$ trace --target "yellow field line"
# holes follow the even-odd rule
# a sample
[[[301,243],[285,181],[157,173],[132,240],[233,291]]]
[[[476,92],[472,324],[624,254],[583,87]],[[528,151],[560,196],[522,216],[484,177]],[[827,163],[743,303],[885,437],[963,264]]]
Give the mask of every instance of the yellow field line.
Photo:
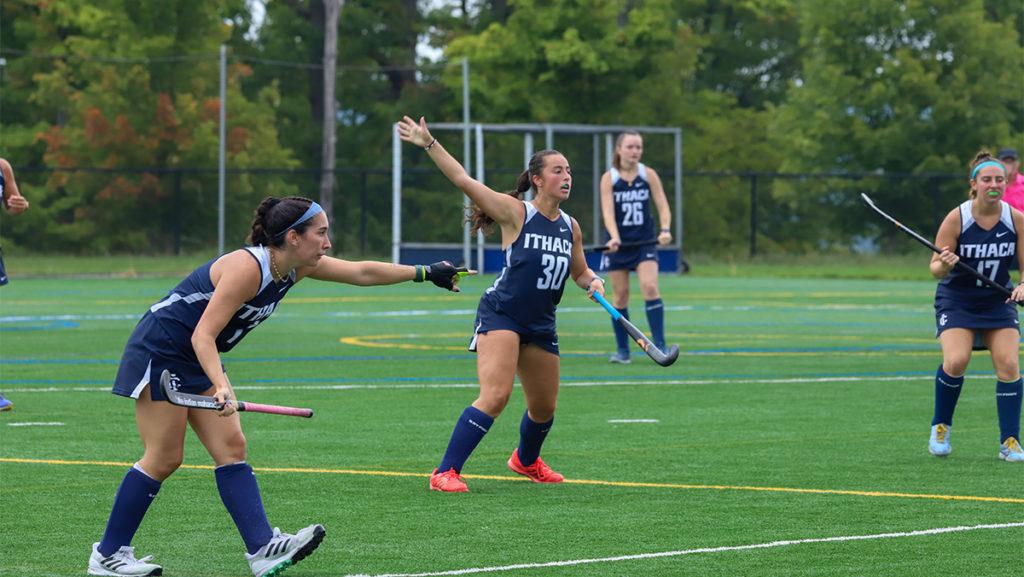
[[[570,484],[632,488],[739,491],[832,495],[961,501],[1024,504],[1024,498],[909,493],[895,492],[777,487],[659,483],[572,479],[566,479],[563,483]],[[385,477],[409,477],[428,478],[430,474],[408,472],[316,468],[273,467],[254,467],[254,471],[263,472],[333,474]],[[9,458],[0,458],[0,462],[26,464],[111,466],[130,467],[134,463],[128,462]],[[527,482],[526,478],[494,475],[463,475],[464,478],[502,481]],[[181,465],[182,469],[214,470],[213,465]]]

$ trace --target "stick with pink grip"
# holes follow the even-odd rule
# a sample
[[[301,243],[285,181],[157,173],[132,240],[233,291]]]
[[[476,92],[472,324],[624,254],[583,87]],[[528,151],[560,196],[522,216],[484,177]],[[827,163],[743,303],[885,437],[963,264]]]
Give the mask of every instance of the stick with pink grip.
[[[171,373],[165,369],[160,376],[160,386],[169,402],[178,406],[219,411],[223,408],[222,404],[212,397],[185,393],[174,390],[171,386]],[[235,401],[237,411],[253,412],[310,418],[313,414],[313,409],[251,403],[247,402]]]

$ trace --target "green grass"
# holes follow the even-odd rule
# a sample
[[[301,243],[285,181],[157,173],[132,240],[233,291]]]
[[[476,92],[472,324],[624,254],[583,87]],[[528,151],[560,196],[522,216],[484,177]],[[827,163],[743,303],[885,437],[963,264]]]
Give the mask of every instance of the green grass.
[[[689,276],[716,278],[722,277],[817,278],[891,280],[926,280],[930,278],[927,266],[929,254],[920,251],[912,254],[881,257],[842,254],[793,256],[789,255],[769,255],[752,258],[716,257],[705,255],[686,255],[693,268]],[[179,256],[112,255],[108,256],[59,256],[27,253],[20,250],[12,250],[5,257],[8,270],[13,278],[34,278],[103,277],[128,278],[162,276],[183,276],[192,270],[196,264],[212,257],[213,252]],[[371,256],[367,259],[386,259],[386,256]],[[338,255],[342,258],[354,258],[349,255]]]
[[[271,523],[288,531],[319,521],[329,532],[319,551],[286,573],[295,577],[424,572],[598,558],[809,539],[1024,521],[1020,466],[1000,462],[990,358],[978,352],[957,410],[953,456],[936,460],[926,450],[938,348],[933,338],[932,281],[780,278],[813,262],[741,263],[732,277],[728,263],[698,262],[694,276],[665,275],[661,282],[670,339],[684,350],[676,365],[664,369],[639,356],[629,367],[605,362],[613,342],[607,315],[572,288],[564,296],[559,318],[563,378],[556,423],[544,449],[544,458],[571,481],[555,487],[521,482],[505,468],[524,406],[519,391],[464,469],[472,493],[446,496],[427,491],[427,474],[438,463],[458,414],[476,396],[475,358],[465,350],[479,293],[491,280],[468,280],[461,295],[448,295],[424,284],[368,289],[305,281],[290,294],[276,314],[224,359],[240,397],[260,402],[309,406],[317,411],[313,420],[245,414],[243,424]],[[0,390],[15,401],[15,411],[0,414],[0,575],[84,575],[89,546],[101,536],[115,491],[128,465],[141,455],[131,401],[107,393],[135,318],[176,281],[145,276],[174,268],[150,264],[141,278],[18,278],[0,291]],[[559,577],[643,575],[685,576],[1016,575],[1021,528],[870,540],[817,543],[508,571],[496,575]],[[242,544],[217,495],[209,458],[190,432],[184,467],[166,482],[133,543],[141,554],[154,554],[167,575],[212,576],[247,575]],[[866,262],[891,278],[914,273]],[[656,424],[612,424],[613,419],[658,419]],[[640,300],[633,299],[633,318],[646,328]],[[63,426],[7,426],[19,422],[62,422]]]

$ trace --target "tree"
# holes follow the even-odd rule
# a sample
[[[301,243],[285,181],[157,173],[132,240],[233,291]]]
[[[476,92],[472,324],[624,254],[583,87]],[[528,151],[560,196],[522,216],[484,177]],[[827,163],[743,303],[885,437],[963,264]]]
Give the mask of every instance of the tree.
[[[202,247],[210,234],[203,216],[210,214],[212,185],[194,173],[184,177],[183,197],[173,198],[177,188],[159,168],[216,166],[218,110],[216,49],[220,41],[229,36],[222,17],[230,2],[181,1],[176,3],[139,3],[128,0],[73,0],[58,3],[41,3],[26,12],[24,26],[16,27],[15,34],[32,55],[19,57],[19,73],[32,75],[31,85],[18,78],[15,83],[28,89],[38,117],[52,119],[48,127],[34,126],[45,164],[56,169],[46,186],[33,191],[33,207],[38,217],[51,223],[45,236],[36,234],[30,224],[12,223],[10,235],[16,239],[30,235],[35,248],[90,251],[135,251],[171,247],[166,228],[176,215],[192,213],[196,216],[178,223]],[[239,91],[238,79],[250,73],[246,65],[234,64],[229,75],[229,165],[234,168],[274,166],[286,167],[294,163],[289,152],[279,146],[273,118],[277,94],[273,87],[266,87],[250,100]],[[274,178],[257,179],[243,177],[232,180],[228,210],[237,216],[229,222],[229,233],[241,243],[251,211],[259,197],[281,188]],[[58,169],[92,166],[110,171],[70,172]],[[23,133],[24,125],[13,130]]]
[[[800,82],[792,85],[774,126],[778,149],[786,154],[780,168],[790,171],[962,172],[977,149],[1020,140],[1021,68],[1024,54],[1011,21],[995,21],[986,16],[981,0],[838,0],[815,4],[802,12],[801,43],[806,53]],[[934,227],[932,211],[914,210],[931,204],[928,190],[913,190],[894,195],[896,213],[919,215],[915,223],[928,230]],[[776,190],[796,203],[813,203],[822,199],[798,188]],[[854,204],[855,194],[833,195],[840,207]],[[860,226],[855,211],[847,211],[844,227]]]

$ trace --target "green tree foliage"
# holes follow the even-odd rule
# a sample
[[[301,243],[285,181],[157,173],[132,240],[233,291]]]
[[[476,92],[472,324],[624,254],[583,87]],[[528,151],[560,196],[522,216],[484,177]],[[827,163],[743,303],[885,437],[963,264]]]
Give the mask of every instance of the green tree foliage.
[[[981,0],[838,0],[825,3],[809,2],[801,17],[801,42],[806,54],[800,81],[793,84],[773,126],[778,149],[785,152],[779,169],[794,172],[865,171],[916,173],[961,172],[978,149],[1020,140],[1020,109],[1024,55],[1013,21],[987,19]],[[862,215],[852,190],[810,194],[804,186],[776,186],[774,194],[806,217],[801,220],[808,240],[829,236],[827,231],[842,232],[862,227]],[[896,190],[879,180],[879,193],[902,214],[917,214],[910,222],[932,231],[935,211],[919,209],[931,205],[936,189]],[[959,195],[945,196],[951,206],[966,188],[966,176]],[[817,213],[831,218],[810,218]]]
[[[201,246],[216,238],[216,179],[188,172],[179,188],[161,171],[137,169],[215,168],[217,158],[219,103],[217,49],[230,33],[221,17],[231,3],[198,1],[141,3],[124,0],[75,0],[63,2],[44,2],[22,7],[14,34],[29,54],[17,59],[14,84],[29,96],[19,104],[25,116],[4,124],[16,144],[39,143],[42,163],[57,169],[43,186],[24,191],[34,205],[24,219],[13,219],[7,230],[16,239],[30,234],[40,222],[49,223],[46,235],[31,235],[34,248],[90,251],[145,251],[169,248],[170,237],[157,234],[163,224],[178,228],[188,244],[191,238]],[[274,118],[279,95],[273,86],[262,87],[252,99],[242,95],[238,80],[252,72],[246,65],[234,63],[229,72],[228,103],[230,129],[226,148],[231,168],[286,167],[294,164],[291,152],[279,146]],[[261,196],[282,190],[275,178],[233,178],[228,212],[239,217],[229,223],[229,239],[241,243],[253,208]],[[18,122],[33,118],[49,118],[48,125]],[[74,167],[100,169],[87,172],[60,170]],[[23,154],[23,161],[37,160]]]

